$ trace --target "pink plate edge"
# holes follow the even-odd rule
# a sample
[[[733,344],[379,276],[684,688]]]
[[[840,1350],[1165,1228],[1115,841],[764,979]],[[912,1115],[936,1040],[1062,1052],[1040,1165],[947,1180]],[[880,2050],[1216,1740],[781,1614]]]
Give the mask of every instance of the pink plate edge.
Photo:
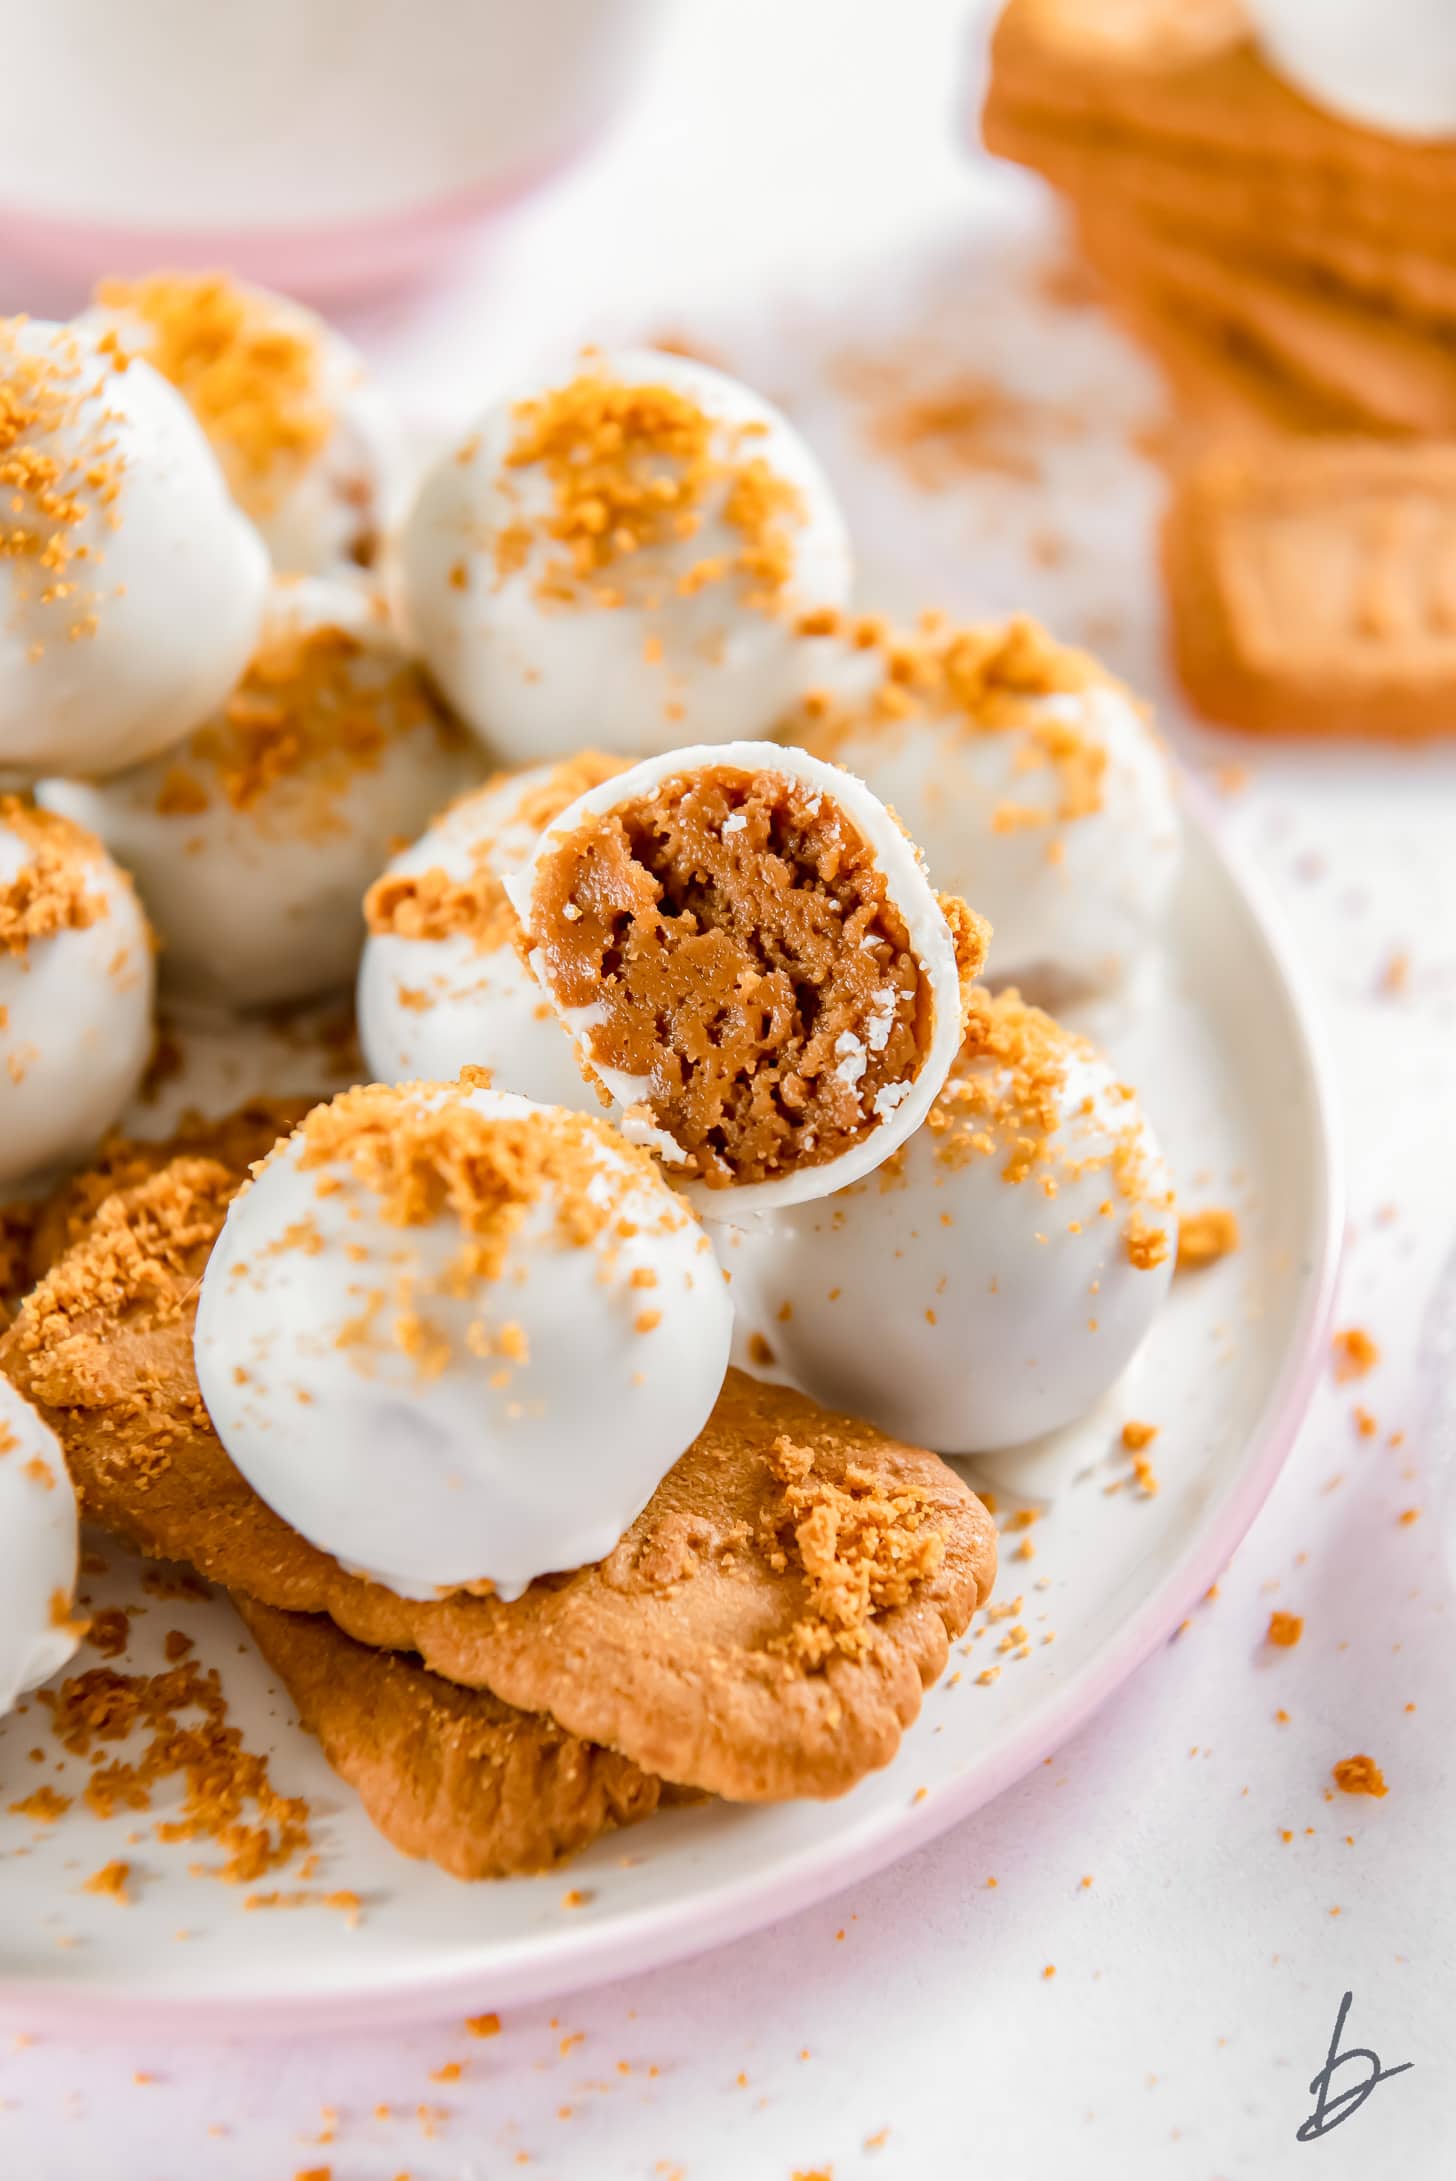
[[[301,1998],[285,1990],[214,2002],[202,1996],[162,2000],[121,1985],[55,1988],[0,1979],[0,2019],[41,2028],[133,2037],[155,2033],[262,2038],[285,2032],[359,2030],[430,2022],[483,2005],[536,2002],[686,1959],[807,1909],[920,1848],[1001,1794],[1071,1738],[1174,1629],[1222,1570],[1260,1510],[1294,1445],[1317,1381],[1332,1321],[1345,1219],[1343,1157],[1334,1123],[1333,1076],[1321,1031],[1301,998],[1292,942],[1262,880],[1227,843],[1208,798],[1185,778],[1184,799],[1253,915],[1298,1035],[1307,1074],[1324,1200],[1320,1235],[1307,1278],[1303,1316],[1238,1486],[1218,1514],[1101,1656],[967,1779],[876,1821],[826,1855],[802,1856],[766,1876],[745,1878],[715,1893],[632,1916],[625,1932],[612,1926],[545,1940],[527,1960],[490,1977],[475,1968],[411,1976],[386,1990],[351,1991],[346,1986]]]

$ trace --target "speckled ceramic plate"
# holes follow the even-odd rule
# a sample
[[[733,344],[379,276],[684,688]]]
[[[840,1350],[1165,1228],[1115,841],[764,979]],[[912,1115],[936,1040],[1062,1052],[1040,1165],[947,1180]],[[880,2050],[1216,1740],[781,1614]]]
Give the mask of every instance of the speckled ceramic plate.
[[[310,1798],[319,1857],[309,1892],[357,1894],[357,1920],[321,1904],[247,1910],[245,1892],[196,1870],[218,1858],[207,1843],[162,1844],[151,1828],[170,1814],[163,1789],[151,1814],[98,1820],[79,1801],[50,1826],[9,1811],[43,1782],[74,1795],[88,1768],[58,1756],[38,1706],[0,1726],[0,2009],[25,2026],[243,2031],[423,2018],[545,1996],[667,1961],[792,1913],[914,1848],[998,1794],[1074,1732],[1184,1616],[1246,1530],[1289,1450],[1314,1379],[1331,1298],[1342,1207],[1327,1087],[1288,965],[1263,905],[1194,811],[1184,882],[1163,959],[1136,1001],[1087,1023],[1139,1087],[1172,1161],[1184,1203],[1233,1204],[1245,1234],[1239,1254],[1179,1283],[1132,1375],[1093,1419],[981,1473],[1006,1506],[1023,1497],[1044,1504],[1033,1563],[1005,1562],[999,1598],[1020,1598],[1030,1655],[997,1659],[1001,1623],[972,1637],[957,1680],[934,1687],[895,1764],[835,1804],[753,1809],[706,1803],[600,1842],[565,1875],[467,1887],[391,1851],[294,1721],[225,1601],[165,1601],[140,1589],[139,1568],[113,1547],[92,1604],[141,1603],[127,1666],[157,1666],[165,1632],[182,1627],[219,1672],[248,1746],[268,1750],[277,1786]],[[220,1107],[255,1088],[315,1088],[320,1054],[304,1037],[221,1032],[193,1039],[186,1076],[169,1093]],[[1157,1497],[1107,1489],[1127,1468],[1114,1449],[1127,1415],[1159,1421]],[[131,1906],[82,1890],[85,1878],[112,1857],[133,1865]]]

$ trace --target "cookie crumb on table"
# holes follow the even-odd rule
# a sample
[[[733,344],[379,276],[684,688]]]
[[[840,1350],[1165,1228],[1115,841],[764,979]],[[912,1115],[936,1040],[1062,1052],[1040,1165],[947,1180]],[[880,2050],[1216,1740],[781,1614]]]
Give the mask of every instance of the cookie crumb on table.
[[[1228,1208],[1210,1207],[1180,1214],[1176,1269],[1180,1273],[1203,1268],[1236,1251],[1240,1245],[1240,1230],[1236,1214]]]
[[[1336,1332],[1333,1337],[1334,1375],[1338,1384],[1364,1377],[1380,1360],[1380,1349],[1365,1330],[1357,1326]]]
[[[1332,1775],[1338,1788],[1346,1794],[1357,1794],[1383,1798],[1389,1791],[1380,1766],[1367,1754],[1357,1754],[1336,1763],[1332,1768]]]

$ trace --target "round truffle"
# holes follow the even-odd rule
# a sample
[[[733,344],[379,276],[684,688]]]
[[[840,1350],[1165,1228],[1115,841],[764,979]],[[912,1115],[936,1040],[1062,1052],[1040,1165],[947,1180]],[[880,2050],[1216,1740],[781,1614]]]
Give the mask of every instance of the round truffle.
[[[528,866],[504,881],[523,924],[532,968],[576,1041],[582,1063],[616,1101],[625,1133],[655,1149],[705,1208],[725,1196],[762,1206],[824,1195],[876,1166],[923,1121],[961,1043],[961,987],[984,959],[985,927],[962,905],[935,896],[913,844],[861,781],[804,753],[757,742],[680,750],[644,762],[580,797],[543,835]]]
[[[117,1120],[145,1071],[153,1036],[153,953],[147,926],[130,883],[91,834],[15,796],[0,796],[0,1187],[84,1158]]]
[[[1056,643],[1028,619],[977,628],[930,626],[857,645],[851,636],[818,644],[823,679],[781,730],[787,739],[860,775],[898,815],[922,849],[935,884],[973,900],[995,930],[995,974],[1052,998],[1116,986],[1153,944],[1166,918],[1180,863],[1179,823],[1170,770],[1141,707],[1088,655]]]
[[[723,1384],[732,1316],[722,1272],[706,1233],[650,1160],[599,1121],[472,1085],[366,1087],[316,1109],[234,1202],[202,1283],[195,1347],[199,1385],[225,1449],[255,1490],[308,1540],[406,1597],[485,1581],[512,1595],[538,1576],[604,1557],[702,1427]]]
[[[74,1597],[78,1572],[79,1528],[76,1496],[56,1437],[33,1407],[0,1375],[0,1594],[5,1599],[0,1621],[0,1716],[11,1710],[18,1698],[43,1684],[73,1657],[83,1628],[74,1616]]]
[[[463,717],[509,763],[530,763],[566,755],[580,746],[585,728],[602,748],[637,755],[767,733],[799,693],[805,658],[795,627],[806,610],[843,605],[852,579],[846,530],[827,483],[806,447],[778,412],[723,374],[673,355],[627,351],[588,357],[564,380],[497,403],[427,477],[399,538],[398,570],[403,616],[432,672]]]
[[[202,720],[234,684],[256,640],[264,607],[268,559],[257,534],[230,499],[221,472],[185,402],[148,365],[131,360],[116,344],[67,326],[11,318],[0,322],[0,468],[5,517],[0,533],[0,775],[105,774],[170,746]]]
[[[879,1173],[826,1199],[749,1221],[723,1245],[739,1322],[751,1355],[774,1360],[804,1391],[944,1454],[978,1453],[1015,1445],[1065,1425],[1088,1410],[1127,1367],[1167,1293],[1177,1245],[1167,1170],[1134,1095],[1092,1047],[1010,992],[973,995],[963,1049],[924,1126]]]
[[[388,624],[381,603],[356,582],[303,579],[276,584],[260,646],[230,698],[178,750],[100,783],[46,782],[42,799],[97,831],[136,880],[161,942],[163,982],[186,1000],[240,1009],[292,1000],[342,986],[353,977],[364,938],[363,897],[399,836],[419,827],[469,780],[479,763],[470,743],[447,719]]]
[[[495,1088],[575,1110],[600,1112],[600,1101],[580,1070],[573,1044],[518,950],[519,921],[505,894],[503,877],[526,864],[543,829],[586,789],[625,769],[622,761],[589,750],[561,763],[497,778],[462,798],[391,864],[365,897],[368,930],[358,983],[359,1035],[367,1066],[380,1082],[452,1081],[466,1065],[486,1069]]]
[[[357,350],[315,313],[286,297],[211,273],[161,272],[135,279],[107,279],[100,284],[83,324],[113,332],[128,352],[142,356],[181,392],[211,444],[235,501],[256,526],[278,572],[319,574],[373,564],[391,509],[399,464],[394,419]]]

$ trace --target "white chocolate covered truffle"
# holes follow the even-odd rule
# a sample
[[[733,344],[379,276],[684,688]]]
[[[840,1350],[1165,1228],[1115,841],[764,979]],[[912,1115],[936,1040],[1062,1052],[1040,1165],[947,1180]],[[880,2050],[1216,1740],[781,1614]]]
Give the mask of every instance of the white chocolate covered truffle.
[[[374,600],[357,581],[304,579],[276,584],[261,644],[232,696],[179,749],[99,784],[47,781],[42,798],[96,831],[135,878],[162,945],[163,982],[188,1001],[241,1008],[288,1001],[343,986],[353,977],[364,936],[362,898],[399,836],[417,829],[471,778],[479,763],[472,746],[444,715]]]
[[[236,503],[255,524],[278,572],[322,574],[373,563],[390,517],[399,459],[391,410],[353,346],[309,309],[283,296],[212,273],[161,272],[140,278],[103,280],[83,323],[112,331],[127,351],[144,357],[181,392],[208,437]]]
[[[611,1093],[627,1135],[656,1149],[701,1204],[720,1212],[822,1196],[875,1167],[924,1120],[961,1043],[961,982],[979,969],[987,937],[978,917],[934,895],[913,844],[861,781],[800,751],[747,742],[681,750],[648,760],[581,796],[543,835],[528,866],[504,881],[524,927],[532,967],[576,1041],[583,1065]]]
[[[408,1597],[487,1580],[512,1595],[536,1577],[605,1556],[703,1426],[723,1383],[732,1309],[708,1235],[651,1162],[599,1121],[464,1083],[365,1088],[316,1109],[234,1202],[204,1278],[194,1341],[199,1385],[227,1453],[262,1498],[311,1542]]]
[[[498,403],[429,474],[399,537],[398,574],[403,616],[428,666],[462,716],[507,763],[537,763],[592,744],[633,755],[767,734],[797,695],[805,662],[795,623],[806,610],[843,605],[852,578],[846,530],[825,478],[796,433],[774,409],[725,375],[680,357],[643,350],[589,356],[565,380]]]
[[[589,750],[561,763],[501,777],[462,797],[392,863],[365,897],[368,930],[358,981],[358,1031],[367,1066],[377,1081],[452,1081],[466,1065],[486,1069],[494,1088],[596,1114],[601,1102],[578,1066],[574,1045],[517,949],[519,921],[505,894],[503,877],[527,863],[543,829],[586,789],[625,769],[624,762]]]
[[[0,1188],[85,1157],[118,1119],[145,1071],[153,1039],[153,956],[149,932],[130,882],[89,833],[16,797],[0,796]]]
[[[78,1570],[79,1528],[76,1496],[57,1439],[38,1413],[0,1376],[0,1716],[12,1709],[19,1697],[42,1685],[74,1656],[82,1629],[73,1612]]]
[[[158,374],[75,328],[21,319],[0,320],[0,744],[0,778],[55,772],[102,775],[169,747],[205,717],[237,679],[258,635],[267,583],[267,553],[228,493],[216,461],[186,405]]]
[[[740,1328],[753,1356],[772,1361],[813,1397],[867,1418],[892,1434],[947,1454],[980,1453],[1018,1444],[1067,1424],[1088,1410],[1125,1370],[1169,1289],[1177,1231],[1166,1169],[1134,1096],[1092,1047],[1010,992],[972,995],[965,1046],[925,1125],[879,1173],[828,1198],[751,1221],[723,1244]]]
[[[1180,862],[1180,829],[1170,770],[1149,724],[1130,695],[1085,654],[1056,643],[1028,619],[977,628],[931,625],[857,646],[852,639],[825,642],[821,685],[781,729],[784,737],[859,774],[897,814],[923,851],[933,882],[974,902],[993,927],[995,976],[1053,997],[1114,988],[1152,947],[1165,921]]]

